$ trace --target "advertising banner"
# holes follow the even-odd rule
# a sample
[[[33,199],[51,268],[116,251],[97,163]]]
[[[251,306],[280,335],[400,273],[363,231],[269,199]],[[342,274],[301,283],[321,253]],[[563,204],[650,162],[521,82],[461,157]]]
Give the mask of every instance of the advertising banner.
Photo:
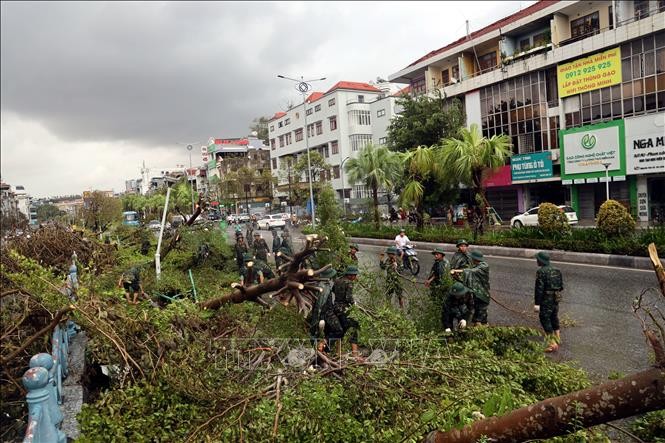
[[[513,155],[511,158],[511,170],[512,182],[526,181],[550,178],[553,176],[553,170],[551,152],[538,152],[529,154]]]
[[[562,168],[561,173],[562,179],[572,179],[604,177],[607,164],[610,176],[626,176],[624,123],[622,119],[614,121],[560,131],[561,161]]]
[[[619,84],[622,82],[621,59],[620,48],[616,47],[599,53],[563,64],[557,65],[557,76],[559,97],[561,98],[605,87]]]
[[[639,174],[660,173],[665,172],[665,113],[657,113],[625,120],[626,140],[626,152],[627,174]]]

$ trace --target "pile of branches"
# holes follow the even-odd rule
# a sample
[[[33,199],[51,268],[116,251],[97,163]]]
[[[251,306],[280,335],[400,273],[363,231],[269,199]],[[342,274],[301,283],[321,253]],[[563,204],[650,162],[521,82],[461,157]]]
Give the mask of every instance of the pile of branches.
[[[114,266],[116,257],[116,247],[87,237],[84,232],[61,224],[54,223],[40,227],[36,231],[8,239],[2,246],[2,256],[7,257],[7,251],[13,249],[23,256],[35,260],[45,267],[50,267],[61,272],[66,272],[71,262],[72,253],[76,253],[79,262],[94,267],[95,273],[99,273]],[[3,265],[11,265],[5,262],[3,257]]]

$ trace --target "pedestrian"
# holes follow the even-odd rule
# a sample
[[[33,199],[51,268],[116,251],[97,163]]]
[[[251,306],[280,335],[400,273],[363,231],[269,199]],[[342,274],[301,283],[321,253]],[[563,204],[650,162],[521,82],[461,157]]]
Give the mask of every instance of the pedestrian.
[[[386,293],[390,301],[394,295],[397,297],[400,308],[404,310],[403,293],[403,288],[399,273],[398,274],[399,264],[396,257],[397,251],[394,246],[391,246],[386,249],[387,258],[384,259],[384,254],[380,253],[380,267],[386,271],[386,276],[385,280],[386,286]]]
[[[236,238],[236,243],[234,247],[238,269],[241,270],[244,266],[244,260],[243,258],[244,254],[249,252],[249,248],[245,242],[242,233]]]
[[[349,255],[352,261],[357,264],[358,263],[358,259],[357,254],[359,250],[359,248],[358,244],[354,243],[353,243],[349,245],[350,250]]]
[[[142,285],[140,275],[140,270],[136,267],[132,267],[125,272],[124,272],[120,279],[119,278],[118,287],[124,288],[125,294],[128,304],[138,304],[138,299],[139,295],[145,295]]]
[[[321,290],[313,305],[310,320],[310,339],[312,343],[320,352],[329,351],[327,347],[325,329],[325,313],[324,309],[327,305],[329,299],[332,295],[333,283],[333,279],[338,273],[331,267],[322,272],[318,276],[321,280],[315,283]]]
[[[547,252],[541,251],[535,255],[539,268],[536,274],[534,301],[534,311],[539,313],[539,319],[546,335],[546,340],[548,340],[548,346],[544,351],[549,353],[558,350],[561,341],[560,336],[560,328],[558,315],[559,305],[561,298],[561,293],[564,288],[562,275],[561,271],[550,264],[550,257]]]
[[[348,309],[355,303],[353,297],[353,283],[357,278],[359,272],[357,266],[351,265],[347,267],[343,276],[334,281],[332,295],[328,300],[323,310],[325,323],[326,340],[331,350],[336,350],[337,355],[341,356],[341,341],[348,332],[351,345],[352,351],[352,355],[357,358],[359,357],[358,340],[358,332],[359,326],[356,320],[350,317],[347,313]]]
[[[397,222],[399,217],[394,207],[391,207],[389,211],[390,216],[390,220],[391,224],[395,223]]]
[[[472,262],[471,258],[468,252],[469,243],[464,239],[459,239],[456,244],[456,246],[458,249],[453,256],[450,261],[450,266],[452,270],[459,269],[464,269],[470,267]]]
[[[452,205],[449,205],[449,207],[446,213],[447,217],[447,224],[450,226],[454,225],[453,224],[453,214],[454,214]]]
[[[253,246],[252,248],[253,254],[256,258],[261,260],[267,263],[267,256],[269,249],[266,241],[261,236],[259,231],[253,233],[254,237]]]
[[[240,282],[242,286],[246,286],[255,285],[263,282],[263,275],[260,270],[255,268],[252,255],[248,253],[244,253],[243,258],[244,265],[240,271]]]
[[[455,282],[448,292],[443,312],[443,326],[446,332],[451,332],[455,328],[454,321],[458,320],[457,329],[464,329],[471,320],[472,313],[474,306],[473,301],[473,297],[469,290],[461,282]]]
[[[452,271],[453,273],[460,274],[464,285],[472,291],[473,295],[474,312],[472,320],[475,326],[483,325],[487,325],[487,310],[490,300],[490,280],[489,265],[484,261],[484,257],[482,253],[478,251],[474,251],[470,254],[472,261],[472,267],[465,269],[460,269]]]

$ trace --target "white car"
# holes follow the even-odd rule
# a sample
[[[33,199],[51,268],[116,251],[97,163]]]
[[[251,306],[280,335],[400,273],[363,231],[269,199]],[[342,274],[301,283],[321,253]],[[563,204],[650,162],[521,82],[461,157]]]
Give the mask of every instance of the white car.
[[[538,226],[538,211],[539,207],[534,207],[522,214],[517,215],[511,218],[510,225],[515,228],[519,228],[523,226]],[[576,212],[571,206],[559,205],[558,208],[562,210],[566,215],[570,224],[573,225],[578,223],[578,218]]]
[[[258,228],[267,230],[273,228],[284,227],[286,224],[285,220],[281,216],[280,214],[274,214],[272,215],[266,215],[262,217],[262,218],[258,220]]]

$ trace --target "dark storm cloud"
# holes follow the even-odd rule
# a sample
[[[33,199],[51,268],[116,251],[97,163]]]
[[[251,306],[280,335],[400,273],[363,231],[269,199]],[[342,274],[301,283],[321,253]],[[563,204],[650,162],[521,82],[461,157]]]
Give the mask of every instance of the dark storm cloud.
[[[276,80],[276,74],[309,62],[316,53],[318,44],[326,40],[325,30],[320,27],[324,12],[310,9],[306,12],[308,20],[302,20],[304,11],[299,12],[289,5],[261,3],[56,3],[52,2],[12,3],[2,4],[2,65],[1,79],[2,109],[41,122],[60,137],[69,140],[133,140],[147,144],[170,144],[177,140],[199,140],[203,136],[227,134],[243,136],[252,117],[275,111],[289,87]],[[294,29],[301,35],[317,35],[316,39],[297,38]]]

